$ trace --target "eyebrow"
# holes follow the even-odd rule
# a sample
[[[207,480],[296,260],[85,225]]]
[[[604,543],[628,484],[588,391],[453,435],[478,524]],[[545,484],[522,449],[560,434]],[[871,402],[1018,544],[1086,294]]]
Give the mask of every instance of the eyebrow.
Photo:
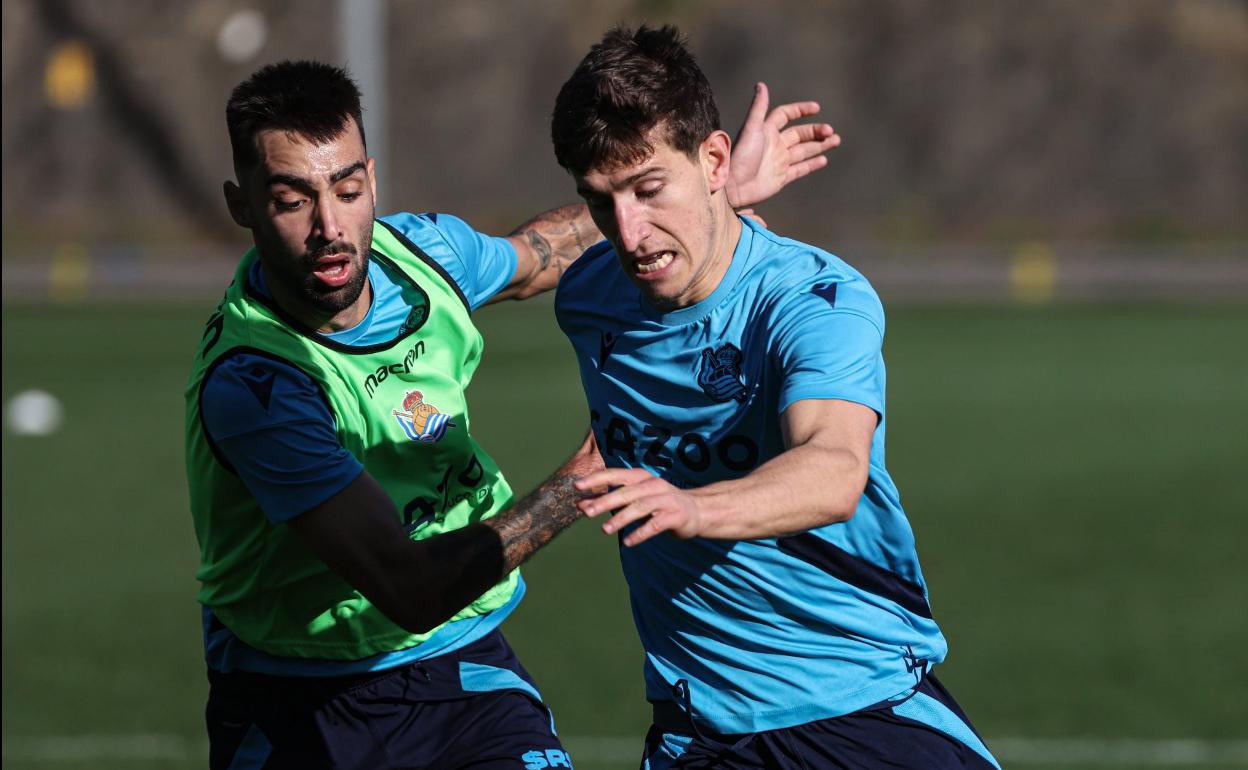
[[[282,184],[294,187],[307,188],[313,187],[313,183],[307,179],[292,175],[279,173],[271,175],[266,182],[268,186]],[[329,177],[330,183],[334,184],[366,168],[365,162],[358,161],[335,172]]]
[[[667,170],[661,165],[652,165],[644,168],[638,172],[623,180],[619,183],[618,187],[624,187],[629,185],[641,178],[657,172],[662,173]],[[576,189],[577,193],[583,197],[591,195],[600,195],[602,194],[585,186],[578,184]]]

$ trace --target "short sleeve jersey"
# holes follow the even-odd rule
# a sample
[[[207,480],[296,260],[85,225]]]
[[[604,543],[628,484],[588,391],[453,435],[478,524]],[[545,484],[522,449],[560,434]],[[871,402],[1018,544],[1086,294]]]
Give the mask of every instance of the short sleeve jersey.
[[[608,243],[595,246],[562,277],[556,300],[557,319],[575,349],[597,441],[608,467],[641,467],[688,489],[743,476],[784,450],[779,417],[792,404],[803,399],[840,399],[867,405],[880,416],[872,441],[868,483],[852,519],[788,537],[741,541],[658,537],[620,552],[635,619],[646,652],[645,675],[649,701],[677,700],[676,689],[683,682],[696,721],[722,733],[741,733],[776,729],[849,713],[904,692],[916,684],[923,668],[943,660],[947,644],[932,617],[910,527],[885,464],[885,370],[881,353],[885,319],[878,297],[863,276],[838,258],[814,247],[777,236],[747,218],[727,273],[712,295],[693,306],[662,314],[647,304],[621,269]]]
[[[269,358],[240,352],[216,367],[204,385],[201,406],[205,430],[259,503],[271,523],[279,525],[329,499],[357,478],[365,467],[338,442],[334,419],[316,383],[300,369]],[[517,256],[507,239],[487,236],[470,228],[464,221],[451,215],[402,213],[380,218],[437,261],[474,311],[505,287],[515,273]],[[205,609],[205,641],[209,665],[218,670],[241,669],[283,675],[330,675],[377,669],[405,662],[412,655],[396,654],[351,663],[281,660],[244,646]],[[384,263],[374,260],[369,263],[369,279],[374,298],[364,319],[354,327],[325,336],[343,345],[366,346],[390,341],[401,333],[410,308],[403,281]],[[461,622],[420,646],[421,658],[473,641],[500,623],[520,599],[521,591],[507,607],[484,618]],[[262,295],[269,293],[258,262],[247,278]]]

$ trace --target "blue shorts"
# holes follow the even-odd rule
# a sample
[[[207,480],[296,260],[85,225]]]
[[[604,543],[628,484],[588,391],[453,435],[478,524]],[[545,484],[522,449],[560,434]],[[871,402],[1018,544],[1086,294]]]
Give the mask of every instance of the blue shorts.
[[[281,677],[243,672],[222,673],[209,670],[210,691],[206,713],[209,737],[211,770],[305,769],[452,768],[471,766],[475,770],[571,767],[570,759],[556,736],[553,721],[534,684],[500,633],[496,631],[452,653],[384,671],[354,676],[325,678]]]
[[[648,732],[642,770],[690,770],[707,767],[725,770],[767,769],[820,770],[836,768],[896,768],[1001,770],[955,700],[930,672],[907,697],[886,701],[850,714],[783,729],[743,735],[725,735],[694,729],[685,712],[671,703],[655,704],[655,723]]]

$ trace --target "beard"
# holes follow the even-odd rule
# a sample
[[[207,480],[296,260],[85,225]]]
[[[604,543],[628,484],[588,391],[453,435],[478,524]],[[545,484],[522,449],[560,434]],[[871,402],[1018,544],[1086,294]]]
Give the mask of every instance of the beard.
[[[328,244],[307,257],[307,271],[300,287],[302,298],[315,308],[333,316],[355,304],[362,293],[368,274],[368,258],[359,259],[360,252],[354,245],[347,243]],[[330,287],[321,282],[312,272],[316,263],[320,258],[337,254],[351,255],[351,274],[347,283],[339,287]],[[363,254],[369,253],[367,247]],[[371,232],[369,238],[371,248]]]
[[[339,240],[322,246],[301,256],[268,262],[272,275],[292,289],[305,306],[316,311],[318,315],[333,317],[352,306],[359,300],[367,280],[372,237],[372,220],[370,219],[353,241]],[[331,255],[344,255],[349,257],[350,277],[347,283],[338,287],[328,286],[314,274],[318,260]],[[280,253],[284,250],[278,242],[269,253]]]

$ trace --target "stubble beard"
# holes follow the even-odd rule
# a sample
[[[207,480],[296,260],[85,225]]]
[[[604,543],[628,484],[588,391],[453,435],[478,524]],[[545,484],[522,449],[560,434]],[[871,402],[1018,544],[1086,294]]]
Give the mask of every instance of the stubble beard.
[[[310,306],[332,317],[351,307],[359,300],[367,280],[372,234],[372,224],[371,219],[366,228],[359,236],[356,243],[339,243],[329,244],[317,250],[305,258],[304,277],[300,284],[300,295]],[[348,254],[353,257],[351,278],[345,285],[335,288],[327,287],[312,272],[317,259],[334,254]]]

